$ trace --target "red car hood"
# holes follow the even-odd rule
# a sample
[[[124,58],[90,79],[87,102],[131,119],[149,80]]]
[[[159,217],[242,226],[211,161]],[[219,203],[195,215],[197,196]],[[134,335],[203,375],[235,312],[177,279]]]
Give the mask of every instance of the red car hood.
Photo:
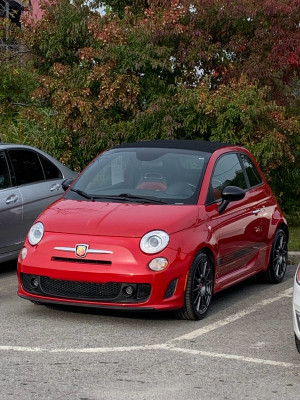
[[[170,234],[187,228],[196,224],[198,219],[198,207],[195,205],[156,205],[129,203],[90,202],[60,199],[45,210],[38,219],[43,222],[46,231],[74,234],[103,235],[108,236],[141,237],[149,231],[158,229],[164,230]]]

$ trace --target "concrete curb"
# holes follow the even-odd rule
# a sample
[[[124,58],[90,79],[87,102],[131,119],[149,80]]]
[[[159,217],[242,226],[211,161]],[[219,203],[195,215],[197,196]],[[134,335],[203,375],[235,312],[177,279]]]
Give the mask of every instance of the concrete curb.
[[[298,251],[289,251],[288,254],[289,261],[288,264],[293,265],[300,263],[300,252]]]

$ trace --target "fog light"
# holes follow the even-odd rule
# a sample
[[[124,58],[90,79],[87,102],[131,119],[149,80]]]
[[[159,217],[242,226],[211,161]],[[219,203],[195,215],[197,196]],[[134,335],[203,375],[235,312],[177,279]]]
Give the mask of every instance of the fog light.
[[[39,282],[38,278],[34,277],[36,278],[32,278],[31,281],[31,285],[33,288],[37,288],[39,286]]]
[[[27,248],[25,247],[23,247],[20,253],[20,256],[22,261],[26,258],[27,254]]]
[[[129,285],[130,286],[126,286],[123,290],[124,296],[129,297],[130,297],[134,294],[134,290],[133,286]]]
[[[161,258],[156,258],[152,260],[149,264],[149,268],[154,271],[161,271],[165,269],[168,265],[168,260],[166,258],[160,257]]]

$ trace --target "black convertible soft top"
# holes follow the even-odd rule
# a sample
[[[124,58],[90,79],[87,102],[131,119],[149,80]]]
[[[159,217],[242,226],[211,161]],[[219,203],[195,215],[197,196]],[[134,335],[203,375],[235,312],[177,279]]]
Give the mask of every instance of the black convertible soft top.
[[[120,148],[168,148],[189,150],[204,151],[202,152],[212,153],[218,149],[225,147],[232,146],[232,144],[226,143],[213,142],[196,140],[181,140],[171,139],[169,140],[154,140],[137,142],[129,143],[125,143],[114,147],[115,149]]]

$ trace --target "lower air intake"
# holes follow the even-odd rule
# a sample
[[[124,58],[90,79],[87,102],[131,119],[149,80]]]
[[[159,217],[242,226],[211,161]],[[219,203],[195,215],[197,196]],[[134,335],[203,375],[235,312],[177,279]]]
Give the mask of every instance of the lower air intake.
[[[46,276],[33,275],[29,274],[21,274],[22,282],[24,289],[29,293],[50,297],[92,301],[119,302],[140,302],[145,301],[149,298],[151,291],[151,285],[146,283],[139,284],[131,283],[129,284],[134,288],[133,295],[125,298],[123,288],[129,285],[128,283],[113,282],[103,283],[86,282],[55,279],[50,278]]]

